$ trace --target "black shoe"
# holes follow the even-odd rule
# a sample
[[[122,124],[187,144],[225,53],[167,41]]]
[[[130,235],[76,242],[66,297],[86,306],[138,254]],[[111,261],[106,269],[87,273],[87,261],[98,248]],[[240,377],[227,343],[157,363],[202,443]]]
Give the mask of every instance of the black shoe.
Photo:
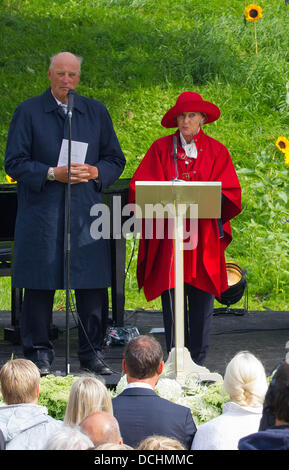
[[[95,358],[93,359],[84,361],[80,361],[80,364],[81,368],[87,371],[92,372],[98,375],[111,375],[112,371],[105,365],[102,362],[99,358]]]
[[[35,363],[38,368],[40,372],[40,375],[43,376],[47,375],[51,373],[51,366],[49,362],[50,361],[45,360],[41,360],[36,362]]]

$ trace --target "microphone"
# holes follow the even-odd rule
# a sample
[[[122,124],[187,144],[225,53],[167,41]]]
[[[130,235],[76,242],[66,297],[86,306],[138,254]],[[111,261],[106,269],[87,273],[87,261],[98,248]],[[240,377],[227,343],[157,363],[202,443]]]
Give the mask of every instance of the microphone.
[[[74,105],[74,102],[75,90],[71,89],[69,89],[67,94],[68,96],[68,107],[67,109],[68,115],[71,119],[72,116],[72,113]]]

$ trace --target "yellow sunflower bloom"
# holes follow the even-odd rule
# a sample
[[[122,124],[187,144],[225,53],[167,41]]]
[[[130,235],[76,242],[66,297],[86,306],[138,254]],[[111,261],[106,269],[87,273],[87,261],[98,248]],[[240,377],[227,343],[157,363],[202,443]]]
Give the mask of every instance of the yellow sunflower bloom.
[[[281,152],[286,153],[289,151],[289,140],[285,137],[281,136],[279,137],[278,137],[275,143],[276,146]]]
[[[245,7],[245,19],[250,22],[257,22],[261,17],[262,19],[263,13],[262,15],[263,10],[261,7],[255,4],[250,4],[249,6]]]
[[[6,180],[9,184],[13,184],[18,182],[17,181],[13,179],[13,178],[6,174]]]

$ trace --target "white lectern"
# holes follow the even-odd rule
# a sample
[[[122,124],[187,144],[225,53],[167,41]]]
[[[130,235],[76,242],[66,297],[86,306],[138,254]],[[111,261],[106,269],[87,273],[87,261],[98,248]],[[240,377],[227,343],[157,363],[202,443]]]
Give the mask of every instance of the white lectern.
[[[197,240],[198,219],[221,218],[221,182],[196,182],[177,180],[171,181],[139,181],[135,182],[136,190],[136,208],[135,212],[136,218],[149,219],[155,218],[160,220],[173,219],[173,230],[175,266],[175,346],[169,355],[168,362],[173,362],[175,378],[181,382],[184,382],[186,375],[192,372],[200,373],[205,369],[205,377],[207,369],[194,364],[184,344],[184,284],[183,261],[184,239],[184,224],[187,218],[192,221],[193,233],[190,234],[190,249],[194,248]]]

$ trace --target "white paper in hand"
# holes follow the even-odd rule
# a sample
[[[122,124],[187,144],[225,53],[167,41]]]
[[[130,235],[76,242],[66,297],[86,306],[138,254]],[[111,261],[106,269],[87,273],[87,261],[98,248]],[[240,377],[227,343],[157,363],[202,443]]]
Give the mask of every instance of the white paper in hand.
[[[88,143],[76,141],[72,141],[71,144],[71,163],[75,163],[84,164],[86,156],[88,145]],[[57,166],[64,166],[68,164],[68,141],[67,139],[63,139],[59,155],[58,163]]]

